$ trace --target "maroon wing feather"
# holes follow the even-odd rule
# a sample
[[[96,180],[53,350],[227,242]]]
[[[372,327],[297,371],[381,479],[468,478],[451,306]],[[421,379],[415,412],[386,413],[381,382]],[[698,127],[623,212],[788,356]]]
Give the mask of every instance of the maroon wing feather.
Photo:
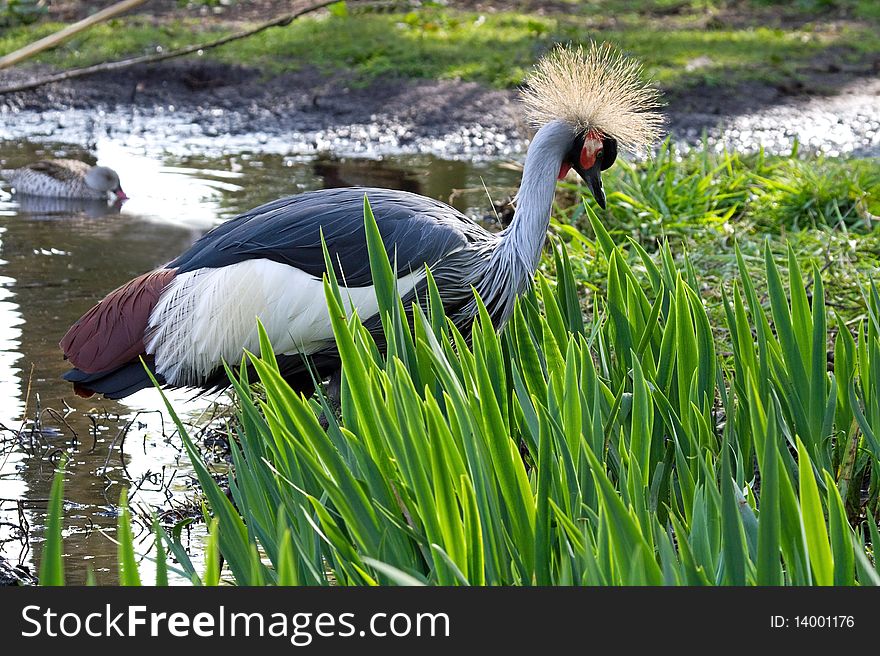
[[[152,310],[155,306],[161,293],[174,277],[176,269],[160,269],[139,276],[112,292],[80,318],[68,331],[59,344],[65,357],[77,368],[86,373],[95,373],[113,370],[129,362],[145,352],[144,333]]]

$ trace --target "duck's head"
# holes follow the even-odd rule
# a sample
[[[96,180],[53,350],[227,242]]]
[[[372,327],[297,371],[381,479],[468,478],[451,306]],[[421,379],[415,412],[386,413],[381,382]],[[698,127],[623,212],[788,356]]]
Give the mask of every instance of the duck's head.
[[[85,181],[86,185],[95,190],[111,193],[120,201],[129,199],[122,188],[118,174],[113,169],[103,166],[95,166],[89,170],[85,177]]]
[[[570,144],[561,163],[559,174],[561,180],[572,168],[584,180],[599,205],[605,208],[605,196],[600,173],[614,164],[619,148],[635,151],[648,147],[658,139],[664,118],[657,110],[660,105],[660,92],[649,82],[645,81],[641,65],[609,44],[592,44],[587,48],[581,47],[559,46],[539,61],[528,78],[522,96],[530,124],[540,130],[546,128],[565,133]]]

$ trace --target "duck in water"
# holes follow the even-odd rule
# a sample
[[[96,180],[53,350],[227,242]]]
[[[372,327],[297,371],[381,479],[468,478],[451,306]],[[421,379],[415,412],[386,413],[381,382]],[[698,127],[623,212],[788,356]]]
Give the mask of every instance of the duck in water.
[[[77,160],[67,159],[52,159],[39,161],[21,168],[4,170],[0,169],[0,176],[9,182],[17,194],[21,195],[75,199],[103,199],[113,198],[120,201],[128,198],[122,189],[118,175],[113,169],[103,166],[93,166]]]

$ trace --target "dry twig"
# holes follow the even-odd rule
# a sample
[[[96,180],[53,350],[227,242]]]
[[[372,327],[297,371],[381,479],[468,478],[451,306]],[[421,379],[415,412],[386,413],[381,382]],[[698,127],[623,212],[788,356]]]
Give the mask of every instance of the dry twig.
[[[136,57],[79,68],[23,82],[0,87],[0,95],[29,90],[49,84],[103,72],[116,71],[128,68],[140,64],[154,63],[218,47],[233,41],[249,37],[272,27],[285,26],[301,16],[311,13],[334,3],[339,0],[320,0],[306,6],[239,32],[205,43],[188,46],[171,51]]]

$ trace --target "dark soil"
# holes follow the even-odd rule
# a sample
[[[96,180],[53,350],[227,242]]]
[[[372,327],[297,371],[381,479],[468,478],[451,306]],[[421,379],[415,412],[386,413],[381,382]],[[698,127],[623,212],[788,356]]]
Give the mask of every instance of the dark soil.
[[[191,109],[209,121],[217,108],[224,111],[224,128],[237,133],[265,131],[274,133],[290,130],[307,131],[342,125],[393,122],[408,126],[420,135],[446,134],[461,125],[479,125],[507,133],[518,131],[515,92],[487,89],[476,83],[445,81],[381,79],[366,87],[352,84],[352,79],[343,72],[331,77],[310,68],[265,80],[256,69],[190,59],[183,59],[136,67],[111,74],[101,74],[0,97],[0,112],[8,114],[21,110],[105,109],[132,106],[143,108],[173,106],[178,109]],[[44,70],[8,71],[0,76],[3,82],[10,83],[48,72]],[[230,126],[229,114],[236,117]]]

